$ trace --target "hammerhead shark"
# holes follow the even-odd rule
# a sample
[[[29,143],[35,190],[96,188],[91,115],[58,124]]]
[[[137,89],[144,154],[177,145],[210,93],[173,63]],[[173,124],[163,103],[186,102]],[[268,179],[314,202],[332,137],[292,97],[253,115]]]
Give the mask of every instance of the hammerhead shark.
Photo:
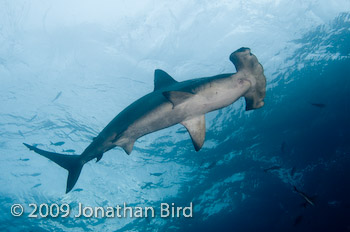
[[[231,104],[243,96],[246,103],[246,110],[251,110],[261,108],[264,104],[264,100],[266,88],[266,79],[264,75],[263,68],[249,48],[242,47],[231,54],[230,57],[231,62],[235,65],[237,72],[188,80],[181,82],[176,81],[168,74],[160,69],[156,69],[154,75],[154,91],[137,100],[127,107],[114,118],[100,133],[83,152],[81,155],[66,155],[42,150],[36,147],[23,143],[27,148],[51,160],[67,170],[68,170],[68,178],[66,188],[66,193],[72,190],[78,179],[84,164],[96,158],[96,163],[101,159],[104,153],[117,146],[123,148],[126,153],[130,154],[133,148],[134,142],[139,138],[145,135],[174,125],[179,123],[183,125],[189,133],[196,151],[200,150],[204,143],[205,137],[205,113],[218,110]]]

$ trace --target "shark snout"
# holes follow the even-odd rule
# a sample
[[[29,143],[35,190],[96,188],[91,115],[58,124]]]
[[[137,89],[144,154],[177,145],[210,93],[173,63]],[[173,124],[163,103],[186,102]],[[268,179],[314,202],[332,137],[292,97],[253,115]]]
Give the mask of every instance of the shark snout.
[[[235,66],[237,71],[237,75],[246,80],[250,81],[251,85],[249,89],[244,96],[246,101],[246,110],[249,110],[261,108],[264,104],[264,100],[266,89],[265,90],[266,83],[266,79],[264,75],[262,66],[259,62],[254,54],[252,54],[250,49],[246,47],[242,47],[234,52],[230,55],[230,60]]]
[[[242,47],[238,49],[234,52],[232,53],[237,53],[249,51],[250,53],[250,48],[244,47]]]
[[[232,61],[236,59],[240,59],[238,58],[243,57],[247,55],[247,54],[251,55],[251,49],[246,47],[241,47],[241,48],[237,50],[232,53],[231,52],[230,59]]]
[[[235,66],[237,71],[249,67],[252,62],[252,58],[253,60],[255,56],[252,54],[250,48],[245,47],[241,47],[241,48],[233,52],[230,56],[230,60]]]

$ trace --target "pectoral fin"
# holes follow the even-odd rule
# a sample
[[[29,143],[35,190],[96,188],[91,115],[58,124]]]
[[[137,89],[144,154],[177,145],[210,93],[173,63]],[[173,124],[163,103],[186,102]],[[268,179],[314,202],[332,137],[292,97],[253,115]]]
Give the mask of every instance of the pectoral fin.
[[[200,116],[196,117],[186,121],[180,123],[188,130],[188,131],[190,135],[194,146],[196,151],[199,151],[203,145],[204,144],[206,128],[205,130],[205,116],[203,115]]]
[[[180,91],[166,91],[164,92],[163,93],[164,97],[166,97],[173,105],[173,107],[175,107],[180,104],[192,97],[195,95],[192,93]]]
[[[131,152],[133,148],[134,144],[135,141],[129,141],[129,142],[118,146],[122,147],[127,154],[130,155]]]

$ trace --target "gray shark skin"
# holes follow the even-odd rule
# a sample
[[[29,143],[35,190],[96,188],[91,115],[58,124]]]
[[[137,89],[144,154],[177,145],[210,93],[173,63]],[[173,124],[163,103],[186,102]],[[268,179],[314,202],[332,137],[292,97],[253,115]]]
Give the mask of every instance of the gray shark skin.
[[[222,74],[210,77],[201,78],[178,82],[165,72],[159,69],[155,70],[154,91],[142,97],[130,105],[117,115],[101,132],[84,151],[81,155],[66,155],[45,151],[30,145],[24,143],[25,146],[37,153],[53,161],[62,167],[68,170],[68,177],[66,190],[66,194],[73,188],[79,177],[83,165],[91,160],[96,158],[98,162],[102,157],[104,153],[117,146],[122,147],[127,154],[131,153],[135,141],[139,138],[145,135],[174,125],[180,123],[187,129],[193,142],[195,150],[199,151],[203,145],[205,138],[205,113],[217,110],[230,105],[238,99],[243,96],[246,102],[246,110],[249,110],[261,108],[264,104],[266,81],[263,71],[263,67],[258,61],[255,55],[251,53],[249,48],[241,48],[230,54],[230,60],[236,66],[237,73]]]

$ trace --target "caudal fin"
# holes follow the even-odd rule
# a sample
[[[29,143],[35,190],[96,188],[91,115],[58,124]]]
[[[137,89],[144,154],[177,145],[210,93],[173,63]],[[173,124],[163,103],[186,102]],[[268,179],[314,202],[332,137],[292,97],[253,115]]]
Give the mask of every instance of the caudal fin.
[[[66,193],[67,193],[72,190],[78,179],[84,164],[81,160],[79,155],[66,155],[42,150],[30,145],[23,143],[26,147],[43,156],[51,160],[68,171],[68,176],[66,189]]]

